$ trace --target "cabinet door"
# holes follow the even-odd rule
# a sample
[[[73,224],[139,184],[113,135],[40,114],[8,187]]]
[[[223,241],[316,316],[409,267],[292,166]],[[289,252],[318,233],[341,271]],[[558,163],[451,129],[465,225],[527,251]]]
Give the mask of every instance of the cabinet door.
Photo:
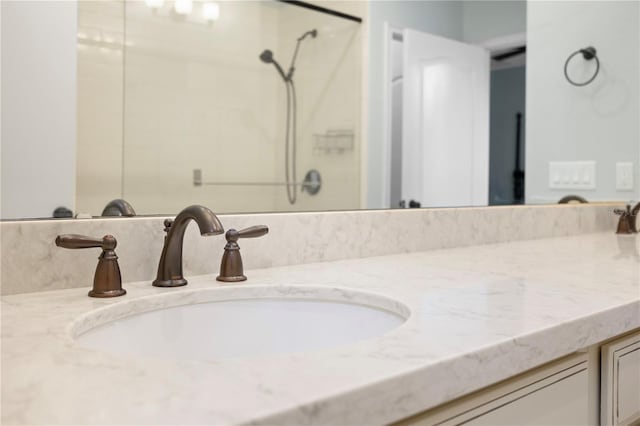
[[[517,426],[521,425],[540,426],[567,426],[571,425],[582,426],[589,424],[589,385],[588,362],[585,354],[579,354],[549,364],[496,385],[436,409],[400,422],[399,425],[423,426],[452,426],[463,425],[486,426]]]
[[[640,331],[629,335],[602,346],[601,353],[601,425],[608,426],[629,425],[635,422],[640,422]]]
[[[460,424],[478,426],[500,426],[523,425],[540,426],[544,425],[565,426],[573,425],[578,426],[585,426],[588,422],[588,399],[587,395],[588,377],[586,369],[582,369],[571,375],[563,377],[543,387],[528,389],[529,393],[519,398],[507,402],[489,411],[485,409],[479,411],[476,417],[464,422],[443,423],[447,424]]]

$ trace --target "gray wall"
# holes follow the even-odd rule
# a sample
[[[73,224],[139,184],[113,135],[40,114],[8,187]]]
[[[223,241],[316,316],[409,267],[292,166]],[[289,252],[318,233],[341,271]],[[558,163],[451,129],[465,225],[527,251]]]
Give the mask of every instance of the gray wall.
[[[369,88],[368,136],[367,208],[382,208],[389,202],[383,199],[382,188],[383,184],[381,171],[383,166],[383,147],[384,137],[383,133],[384,111],[383,99],[384,81],[384,53],[385,49],[384,30],[385,21],[398,28],[410,28],[458,40],[462,40],[462,3],[458,1],[407,1],[401,0],[389,1],[377,0],[369,3]]]
[[[521,168],[524,168],[525,124],[526,120],[525,105],[525,66],[494,71],[491,74],[490,129],[490,170],[489,203],[493,205],[514,204],[513,193],[512,176],[515,166],[516,113],[520,111],[523,115],[521,134]]]
[[[517,0],[513,1],[509,0],[495,1],[475,0],[477,1],[465,1],[463,7],[462,20],[463,18],[463,41],[470,43],[477,43],[490,39],[508,35],[526,32],[526,1],[522,0]]]
[[[554,202],[567,192],[580,194],[589,200],[628,200],[639,197],[638,167],[640,136],[640,2],[612,1],[581,2],[528,2],[527,102],[526,203]],[[553,161],[596,161],[596,190],[552,190],[548,188],[548,162]],[[596,46],[602,69],[594,82],[586,87],[575,87],[567,82],[563,74],[564,63],[569,54],[588,45]],[[615,162],[634,162],[635,175],[633,191],[616,191]],[[589,65],[577,59],[572,72],[579,79]]]

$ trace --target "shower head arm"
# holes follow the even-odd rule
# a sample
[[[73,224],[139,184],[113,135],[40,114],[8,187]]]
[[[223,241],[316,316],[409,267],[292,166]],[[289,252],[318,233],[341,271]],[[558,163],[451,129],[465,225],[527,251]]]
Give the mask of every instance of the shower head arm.
[[[315,38],[317,35],[317,30],[313,29],[315,30],[308,31],[298,38],[289,69],[287,76],[290,81],[292,79],[295,68],[295,63],[299,49],[300,43],[308,36]]]

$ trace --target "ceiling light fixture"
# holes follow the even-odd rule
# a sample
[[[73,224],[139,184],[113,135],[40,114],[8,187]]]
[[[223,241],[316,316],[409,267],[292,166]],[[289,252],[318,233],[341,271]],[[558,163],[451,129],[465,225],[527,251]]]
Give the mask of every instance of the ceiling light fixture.
[[[193,1],[191,0],[176,0],[174,4],[174,9],[177,14],[183,15],[187,15],[191,14],[193,7]]]
[[[206,2],[202,4],[202,16],[205,20],[210,22],[215,21],[219,18],[220,10],[219,4],[214,2]]]

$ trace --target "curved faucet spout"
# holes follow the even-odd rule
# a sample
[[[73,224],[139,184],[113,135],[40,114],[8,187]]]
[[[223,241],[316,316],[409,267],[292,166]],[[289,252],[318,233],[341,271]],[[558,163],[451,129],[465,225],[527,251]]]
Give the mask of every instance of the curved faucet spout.
[[[129,217],[136,216],[135,210],[133,208],[130,203],[123,199],[114,199],[109,202],[105,207],[102,212],[101,216],[125,216]]]
[[[202,236],[206,236],[222,234],[224,231],[223,227],[216,215],[209,209],[205,207],[197,205],[192,205],[181,211],[172,222],[165,222],[169,225],[158,267],[157,277],[153,282],[153,286],[164,287],[173,287],[187,285],[187,280],[183,277],[182,262],[182,252],[184,236],[188,223],[193,219],[197,224]]]

